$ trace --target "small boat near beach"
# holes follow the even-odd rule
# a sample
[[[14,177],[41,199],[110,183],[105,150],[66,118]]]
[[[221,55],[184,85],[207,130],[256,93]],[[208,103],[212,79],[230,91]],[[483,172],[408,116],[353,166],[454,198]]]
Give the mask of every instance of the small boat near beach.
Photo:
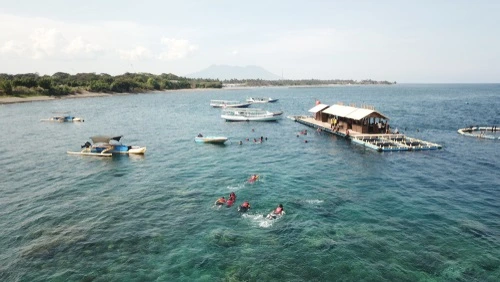
[[[266,110],[258,109],[223,109],[221,117],[227,121],[276,121],[282,118],[283,111],[275,112],[271,112]]]
[[[243,103],[239,101],[221,100],[211,100],[209,105],[215,108],[245,108],[250,106],[252,104],[250,103]]]
[[[71,115],[67,112],[63,112],[65,113],[60,113],[60,114],[47,119],[42,119],[39,121],[58,122],[84,122],[84,119],[79,117],[75,117]]]
[[[270,97],[251,97],[246,99],[246,101],[250,103],[273,103],[278,101],[278,99],[274,99]]]
[[[217,136],[199,136],[195,137],[195,142],[198,143],[205,143],[220,144],[224,144],[228,139],[227,137]]]
[[[93,156],[106,157],[110,157],[114,154],[139,154],[143,155],[146,151],[146,147],[134,146],[123,145],[120,140],[123,136],[117,136],[113,137],[109,136],[94,136],[89,138],[92,140],[93,144],[87,141],[85,144],[81,146],[82,150],[78,152],[74,152],[68,151],[68,154],[78,155]]]

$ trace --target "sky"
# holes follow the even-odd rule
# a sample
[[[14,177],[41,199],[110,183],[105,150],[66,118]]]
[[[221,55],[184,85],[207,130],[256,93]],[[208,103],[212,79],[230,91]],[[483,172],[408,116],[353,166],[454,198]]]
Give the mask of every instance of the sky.
[[[217,0],[208,1],[178,0],[141,1],[115,0],[87,0],[83,1],[57,0],[33,0],[0,1],[0,73],[35,73],[52,75],[57,72],[75,73],[90,72],[118,75],[126,72],[171,73],[182,76],[203,70],[211,65],[258,66],[287,79],[368,79],[395,81],[401,83],[500,83],[500,1],[425,0],[415,1],[359,1],[315,0],[305,1],[255,0],[251,1]]]

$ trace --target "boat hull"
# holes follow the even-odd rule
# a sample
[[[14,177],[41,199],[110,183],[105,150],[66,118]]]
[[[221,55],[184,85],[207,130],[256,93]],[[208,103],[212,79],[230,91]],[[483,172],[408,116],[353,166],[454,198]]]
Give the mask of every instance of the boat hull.
[[[115,145],[113,146],[94,146],[90,148],[87,148],[81,151],[82,153],[91,154],[124,154],[145,154],[146,150],[146,147],[132,146],[119,145]]]
[[[195,142],[200,143],[206,143],[219,144],[223,144],[229,139],[226,137],[216,137],[209,136],[205,137],[195,137]]]
[[[210,105],[214,108],[246,108],[250,106],[252,104],[248,103],[243,103],[239,104],[230,105],[220,104],[212,104]]]
[[[110,153],[106,153],[88,152],[82,152],[84,151],[77,152],[67,151],[67,154],[74,155],[88,156],[103,157],[110,157],[113,155]]]
[[[119,145],[115,145],[112,150],[108,151],[111,153],[118,154],[145,154],[146,150],[146,147],[133,146]]]
[[[246,100],[247,102],[257,104],[269,103],[273,103],[278,101],[278,99],[266,98],[259,98],[251,97]]]
[[[84,122],[84,119],[76,117],[68,118],[60,118],[55,117],[47,119],[42,119],[39,121],[50,122]]]
[[[241,116],[235,115],[221,115],[221,118],[225,119],[227,121],[259,121],[264,122],[277,121],[281,119],[282,117],[283,112],[279,112],[275,113],[270,113],[265,115],[257,116],[249,116],[239,115]]]

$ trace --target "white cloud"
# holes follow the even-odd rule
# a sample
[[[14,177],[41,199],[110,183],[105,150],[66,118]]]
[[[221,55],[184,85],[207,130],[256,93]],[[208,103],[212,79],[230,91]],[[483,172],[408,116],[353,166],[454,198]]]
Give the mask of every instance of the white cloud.
[[[239,52],[236,50],[234,50],[230,53],[233,55],[237,55]]]
[[[42,59],[47,57],[51,57],[57,55],[63,47],[67,42],[67,41],[61,33],[61,32],[55,29],[51,29],[38,28],[34,32],[30,37],[32,45],[31,44],[32,52],[32,58],[37,59]]]
[[[18,56],[21,56],[27,52],[27,50],[21,42],[18,42],[14,40],[8,40],[4,45],[0,47],[0,53],[3,54],[11,55],[14,54]]]
[[[118,50],[121,59],[124,60],[131,60],[136,61],[134,60],[148,59],[152,58],[152,52],[148,49],[142,46],[137,46],[136,48],[129,50]]]
[[[74,39],[65,47],[63,51],[68,55],[71,57],[80,57],[91,58],[96,56],[104,50],[99,46],[94,44],[88,43],[85,39],[80,36],[79,36]]]
[[[51,59],[58,59],[62,58],[66,59],[85,58],[92,58],[104,50],[97,45],[89,43],[81,36],[76,37],[70,41],[68,41],[60,30],[53,28],[37,28],[19,40],[8,40],[7,42],[0,46],[0,53],[7,55],[16,55],[22,57],[38,60]]]
[[[188,40],[171,38],[162,38],[161,43],[166,46],[166,50],[165,50],[159,54],[158,58],[164,60],[176,60],[181,59],[187,57],[191,53],[198,49],[198,46],[191,44]]]

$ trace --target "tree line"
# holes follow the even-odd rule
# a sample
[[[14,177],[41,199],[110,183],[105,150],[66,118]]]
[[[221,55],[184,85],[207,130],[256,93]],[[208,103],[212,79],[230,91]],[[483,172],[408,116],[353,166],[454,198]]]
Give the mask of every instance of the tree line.
[[[52,75],[39,75],[38,73],[16,74],[8,74],[0,73],[0,95],[15,96],[33,96],[37,95],[60,96],[81,93],[85,91],[92,92],[115,93],[135,93],[156,90],[196,89],[203,88],[222,88],[223,85],[232,84],[251,87],[268,86],[303,86],[340,85],[365,85],[388,84],[395,84],[396,82],[365,80],[358,81],[354,80],[320,80],[314,79],[292,80],[233,79],[221,81],[217,79],[190,78],[182,77],[170,73],[157,75],[146,73],[127,73],[115,76],[103,73],[99,74],[93,73],[80,73],[73,75],[62,72],[58,72]]]
[[[73,75],[62,72],[58,72],[52,75],[39,75],[38,73],[16,74],[0,74],[0,95],[15,96],[31,96],[38,95],[61,96],[71,94],[81,93],[85,91],[93,92],[116,93],[135,93],[147,91],[158,90],[192,89],[197,88],[222,88],[222,82],[218,80],[208,79],[193,79],[177,76],[173,74],[165,74],[157,75],[146,73],[127,73],[115,76],[103,73],[99,74],[93,73],[80,73]]]

